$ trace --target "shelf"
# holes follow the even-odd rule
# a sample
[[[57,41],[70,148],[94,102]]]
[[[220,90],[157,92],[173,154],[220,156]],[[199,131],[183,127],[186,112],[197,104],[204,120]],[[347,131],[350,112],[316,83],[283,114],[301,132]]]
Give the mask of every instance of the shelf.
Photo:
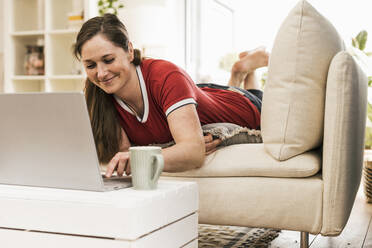
[[[79,31],[79,29],[59,29],[57,30],[53,30],[46,33],[49,34],[58,34],[56,35],[61,34],[72,34],[77,35]]]
[[[50,66],[50,75],[74,75],[78,74],[82,72],[82,66],[80,62],[74,57],[72,49],[72,44],[74,44],[76,39],[76,34],[64,34],[62,35],[49,35],[47,38],[48,42],[50,45],[48,51],[50,55],[48,62]],[[65,62],[70,61],[67,63]]]
[[[4,61],[8,61],[4,65],[4,82],[3,86],[5,92],[36,92],[40,91],[44,92],[63,91],[83,91],[86,76],[81,62],[76,59],[73,54],[73,45],[76,41],[76,38],[83,20],[69,21],[69,16],[79,16],[83,13],[86,20],[98,14],[97,7],[97,0],[4,0],[4,27]],[[44,71],[45,75],[27,75],[25,66],[30,60],[35,58],[26,53],[31,50],[30,46],[43,45],[44,65]]]
[[[13,27],[10,29],[16,32],[21,31],[44,30],[44,0],[12,0],[12,9],[8,11],[13,12]]]
[[[54,1],[50,1],[50,7],[49,11],[52,13],[50,25],[52,30],[64,29],[68,29],[69,25],[68,17],[70,13],[74,12],[74,7],[80,6],[81,7],[77,7],[83,12],[84,4],[83,0],[70,0],[66,1],[60,0],[52,0]]]
[[[24,65],[25,57],[27,53],[27,46],[30,45],[37,45],[38,38],[39,39],[44,39],[44,35],[29,34],[31,35],[23,36],[12,36],[11,42],[11,46],[14,51],[13,60],[14,58],[14,66],[13,64],[14,71],[14,75],[19,76],[25,76],[26,72],[25,71]]]
[[[42,30],[31,30],[27,31],[22,31],[12,32],[11,35],[16,37],[21,36],[41,36],[45,34],[46,33]]]
[[[51,79],[50,82],[49,87],[48,87],[51,92],[60,92],[79,91],[83,91],[85,83],[84,82],[82,78],[78,78],[80,79]]]
[[[54,76],[50,76],[49,79],[65,80],[66,78],[66,80],[71,79],[78,79],[82,80],[86,78],[85,77],[84,75],[52,75]]]
[[[60,80],[70,80],[68,79],[75,80],[84,80],[86,76],[84,75],[55,75],[47,77],[48,76],[40,75],[41,76],[35,75],[36,76],[30,75],[19,75],[11,77],[12,80],[43,80],[48,79],[55,80],[53,79]]]
[[[11,92],[41,92],[45,91],[45,84],[44,80],[27,80],[16,79],[18,80],[13,80],[12,87],[13,88],[7,91]]]
[[[38,76],[24,75],[17,75],[19,76],[14,76],[10,79],[15,80],[20,80],[24,81],[33,80],[45,80],[46,77],[42,75]]]

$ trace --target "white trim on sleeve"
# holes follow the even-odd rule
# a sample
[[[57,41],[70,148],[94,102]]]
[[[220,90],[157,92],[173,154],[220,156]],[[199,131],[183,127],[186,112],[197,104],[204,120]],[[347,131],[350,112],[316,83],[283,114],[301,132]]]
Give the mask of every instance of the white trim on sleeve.
[[[173,111],[180,107],[185,106],[183,105],[193,104],[197,105],[196,101],[194,101],[196,100],[192,98],[188,98],[183,100],[182,100],[174,104],[167,109],[165,113],[167,117],[172,111]]]

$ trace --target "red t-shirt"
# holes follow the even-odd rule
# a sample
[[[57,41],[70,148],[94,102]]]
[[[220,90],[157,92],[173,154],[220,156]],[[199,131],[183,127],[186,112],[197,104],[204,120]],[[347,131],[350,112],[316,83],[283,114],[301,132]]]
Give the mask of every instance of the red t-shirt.
[[[119,120],[131,143],[138,145],[145,145],[166,143],[173,140],[167,121],[167,116],[174,110],[182,106],[189,104],[195,104],[201,125],[212,123],[225,122],[234,123],[241,126],[256,129],[260,126],[260,113],[253,103],[246,97],[239,93],[227,90],[207,88],[198,88],[186,72],[177,66],[167,61],[163,60],[146,59],[136,68],[140,83],[142,95],[144,103],[144,113],[142,118],[135,116],[126,104],[118,98],[114,96],[113,101],[118,112]]]

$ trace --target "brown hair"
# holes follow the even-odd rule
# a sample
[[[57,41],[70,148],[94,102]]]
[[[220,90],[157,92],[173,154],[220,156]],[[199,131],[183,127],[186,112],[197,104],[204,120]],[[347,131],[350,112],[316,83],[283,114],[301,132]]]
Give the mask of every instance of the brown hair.
[[[115,154],[119,151],[122,140],[121,131],[121,127],[117,118],[117,112],[113,103],[111,95],[106,93],[87,78],[85,84],[85,91],[84,89],[89,114],[97,151],[99,161],[102,163],[108,163]],[[116,46],[123,48],[127,53],[128,51],[129,37],[125,25],[118,19],[116,15],[110,14],[106,14],[102,17],[95,17],[90,19],[84,23],[77,36],[76,42],[73,48],[73,52],[76,58],[81,59],[81,51],[84,44],[89,40],[98,34],[102,34]],[[135,66],[140,65],[142,60],[140,51],[138,49],[134,49],[134,58],[132,62]]]

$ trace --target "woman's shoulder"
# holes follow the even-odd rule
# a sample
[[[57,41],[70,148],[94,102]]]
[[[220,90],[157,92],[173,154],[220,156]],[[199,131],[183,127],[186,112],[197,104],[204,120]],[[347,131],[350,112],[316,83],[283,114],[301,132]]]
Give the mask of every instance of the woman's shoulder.
[[[166,75],[170,73],[178,71],[179,72],[183,71],[180,67],[169,61],[161,59],[154,59],[148,58],[143,60],[141,65],[142,69],[147,71],[152,74],[154,73],[157,74]]]

